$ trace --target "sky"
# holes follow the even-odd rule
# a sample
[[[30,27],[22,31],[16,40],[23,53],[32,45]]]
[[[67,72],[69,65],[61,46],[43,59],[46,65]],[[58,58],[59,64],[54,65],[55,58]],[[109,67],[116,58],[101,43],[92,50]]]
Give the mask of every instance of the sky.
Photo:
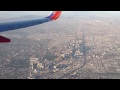
[[[18,17],[26,15],[37,15],[44,16],[48,15],[51,11],[0,11],[0,18],[5,18]],[[64,16],[65,15],[76,15],[82,13],[80,12],[94,13],[94,14],[97,13],[105,13],[109,14],[120,15],[120,11],[63,11],[62,15]]]
[[[5,18],[18,17],[25,15],[41,15],[39,16],[44,15],[51,13],[50,12],[50,11],[0,11],[0,18]]]

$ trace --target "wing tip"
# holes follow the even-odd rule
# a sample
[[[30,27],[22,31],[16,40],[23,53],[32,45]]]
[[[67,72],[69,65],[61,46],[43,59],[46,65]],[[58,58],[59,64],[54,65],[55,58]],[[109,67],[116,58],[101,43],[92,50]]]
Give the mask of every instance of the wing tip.
[[[50,15],[46,17],[49,18],[51,20],[55,20],[59,18],[62,12],[63,11],[52,11],[54,12],[50,13]]]

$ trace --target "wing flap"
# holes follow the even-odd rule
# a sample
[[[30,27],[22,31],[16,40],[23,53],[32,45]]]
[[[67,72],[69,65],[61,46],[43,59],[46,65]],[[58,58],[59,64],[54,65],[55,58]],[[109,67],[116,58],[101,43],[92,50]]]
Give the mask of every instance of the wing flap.
[[[11,40],[5,37],[1,36],[0,37],[0,43],[4,43],[11,42]]]

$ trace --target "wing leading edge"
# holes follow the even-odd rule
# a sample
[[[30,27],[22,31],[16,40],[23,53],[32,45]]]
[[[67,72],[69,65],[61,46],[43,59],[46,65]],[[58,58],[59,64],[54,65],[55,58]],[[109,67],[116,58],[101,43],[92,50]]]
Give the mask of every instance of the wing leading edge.
[[[0,23],[0,32],[11,31],[9,30],[14,30],[22,28],[24,28],[37,25],[51,21],[55,20],[59,18],[61,14],[61,11],[52,11],[54,12],[50,13],[50,15],[46,17],[39,19],[30,20],[18,21],[8,22]],[[3,42],[1,43],[6,42],[10,42],[10,39],[0,36],[0,43]]]

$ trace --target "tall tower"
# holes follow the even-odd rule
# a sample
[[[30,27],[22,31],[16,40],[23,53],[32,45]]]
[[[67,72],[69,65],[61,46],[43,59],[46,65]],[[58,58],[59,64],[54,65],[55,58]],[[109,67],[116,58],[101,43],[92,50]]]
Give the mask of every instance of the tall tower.
[[[34,79],[34,76],[33,76],[35,72],[36,71],[37,73],[36,68],[35,70],[34,65],[36,65],[40,62],[38,62],[39,58],[31,57],[30,60],[29,64],[30,62],[29,69],[29,75],[28,79]]]

